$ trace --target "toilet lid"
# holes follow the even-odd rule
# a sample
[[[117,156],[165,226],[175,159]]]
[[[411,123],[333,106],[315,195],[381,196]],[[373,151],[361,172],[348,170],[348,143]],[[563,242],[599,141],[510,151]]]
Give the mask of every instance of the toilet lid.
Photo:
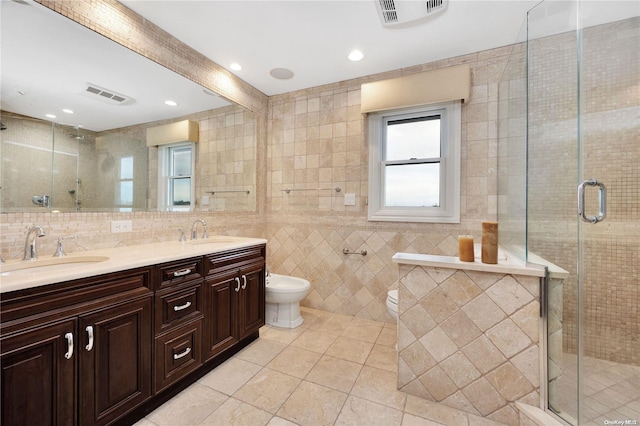
[[[397,289],[395,290],[390,290],[388,293],[388,298],[392,303],[397,304],[398,302],[398,291]]]

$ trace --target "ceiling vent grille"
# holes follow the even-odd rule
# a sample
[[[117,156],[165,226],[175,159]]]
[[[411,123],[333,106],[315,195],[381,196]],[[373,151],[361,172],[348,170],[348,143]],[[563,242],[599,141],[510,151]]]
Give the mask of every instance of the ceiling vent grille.
[[[388,27],[404,27],[416,24],[425,18],[438,13],[442,12],[447,8],[448,0],[422,0],[418,1],[398,0],[377,0],[375,3],[383,26]]]
[[[103,88],[94,84],[88,83],[83,94],[91,98],[114,105],[128,105],[134,103],[135,101],[133,98],[123,95],[114,91]]]

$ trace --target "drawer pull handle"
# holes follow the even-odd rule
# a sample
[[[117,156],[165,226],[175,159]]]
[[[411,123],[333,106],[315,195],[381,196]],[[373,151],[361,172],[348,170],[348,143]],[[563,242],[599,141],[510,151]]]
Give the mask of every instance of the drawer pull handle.
[[[191,306],[191,302],[189,301],[188,300],[185,304],[176,306],[173,307],[173,310],[177,312],[178,311],[183,310]]]
[[[87,351],[91,351],[93,347],[94,342],[93,327],[91,326],[87,326],[86,329],[86,331],[88,335],[88,343],[85,348]]]
[[[67,343],[68,350],[65,354],[64,356],[66,359],[70,359],[72,357],[74,348],[73,338],[73,334],[71,333],[66,333],[65,336]]]
[[[182,270],[173,272],[173,276],[176,277],[184,276],[189,274],[191,273],[191,269],[187,268]]]
[[[246,275],[242,275],[243,282],[242,287],[243,291],[246,287],[247,283],[247,279]]]
[[[240,279],[237,277],[234,278],[237,284],[237,287],[235,288],[235,292],[239,292],[241,284],[240,286]]]
[[[191,349],[192,348],[188,347],[182,353],[178,354],[174,354],[173,356],[174,360],[177,360],[187,355],[191,352]]]

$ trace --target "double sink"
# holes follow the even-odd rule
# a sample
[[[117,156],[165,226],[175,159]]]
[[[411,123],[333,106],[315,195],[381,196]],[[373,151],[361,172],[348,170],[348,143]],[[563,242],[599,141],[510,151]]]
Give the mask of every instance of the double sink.
[[[33,274],[44,275],[63,271],[85,265],[99,264],[110,260],[115,256],[109,255],[73,253],[64,257],[44,256],[34,260],[12,260],[0,265],[0,276],[8,278],[11,277],[25,277]],[[171,242],[161,243],[171,248],[176,247],[208,245],[223,245],[241,242],[247,238],[224,236],[213,236],[205,239],[201,239],[191,240],[179,243]],[[130,250],[137,246],[131,246],[114,249],[120,252]]]

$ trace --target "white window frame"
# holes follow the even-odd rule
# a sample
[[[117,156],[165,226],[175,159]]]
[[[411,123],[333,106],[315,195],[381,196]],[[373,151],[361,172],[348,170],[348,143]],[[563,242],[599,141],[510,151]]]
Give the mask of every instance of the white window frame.
[[[158,146],[158,209],[161,211],[191,211],[195,209],[195,162],[196,152],[195,143],[191,142],[164,145]],[[171,151],[177,148],[191,148],[191,175],[170,176],[171,164]],[[172,180],[178,178],[184,178],[189,176],[191,179],[190,195],[191,205],[187,206],[178,206],[170,205],[171,198],[170,193]]]
[[[460,156],[461,122],[461,101],[450,102],[374,113],[368,115],[369,129],[369,178],[368,221],[447,223],[460,223]],[[414,117],[434,115],[441,114],[441,156],[439,160],[440,166],[440,207],[384,207],[384,172],[385,164],[383,156],[386,139],[386,130],[387,122],[410,116]]]

